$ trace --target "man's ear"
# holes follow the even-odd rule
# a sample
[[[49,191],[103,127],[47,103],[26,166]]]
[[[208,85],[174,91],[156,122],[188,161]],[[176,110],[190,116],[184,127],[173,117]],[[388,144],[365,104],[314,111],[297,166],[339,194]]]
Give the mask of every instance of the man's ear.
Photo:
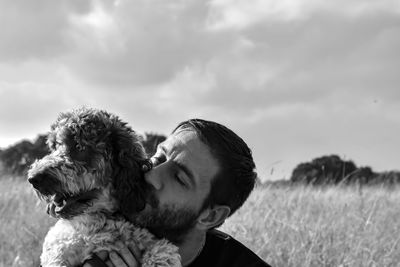
[[[197,228],[204,230],[206,230],[214,228],[219,226],[223,224],[225,220],[229,215],[230,213],[230,209],[228,206],[224,205],[215,205],[215,206],[205,209],[199,216],[197,220]]]

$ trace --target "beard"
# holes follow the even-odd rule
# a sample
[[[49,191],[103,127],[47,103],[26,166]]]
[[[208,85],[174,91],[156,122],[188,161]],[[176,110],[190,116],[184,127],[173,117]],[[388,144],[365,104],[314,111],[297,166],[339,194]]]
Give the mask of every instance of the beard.
[[[140,227],[147,229],[159,238],[165,238],[176,244],[180,244],[188,232],[195,226],[198,217],[201,211],[196,211],[188,207],[179,207],[173,204],[165,204],[161,205],[153,193],[149,193],[147,201],[149,205],[145,209],[138,213],[134,214],[129,219],[130,221]]]

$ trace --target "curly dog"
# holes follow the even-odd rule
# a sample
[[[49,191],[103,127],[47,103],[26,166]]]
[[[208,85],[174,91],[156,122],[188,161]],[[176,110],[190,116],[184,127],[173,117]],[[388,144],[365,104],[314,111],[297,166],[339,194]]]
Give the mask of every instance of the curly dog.
[[[158,239],[145,229],[138,228],[126,220],[121,214],[126,214],[142,210],[146,203],[146,188],[141,166],[147,161],[144,150],[135,132],[116,116],[101,110],[82,108],[69,112],[61,113],[56,121],[51,127],[47,142],[51,152],[43,158],[33,163],[28,173],[28,180],[32,185],[40,198],[47,203],[47,211],[50,215],[59,219],[55,225],[49,231],[44,241],[41,261],[42,267],[55,266],[76,266],[81,264],[92,254],[101,250],[119,250],[114,244],[119,239],[126,244],[135,243],[143,251],[142,266],[181,266],[178,248],[165,239]]]

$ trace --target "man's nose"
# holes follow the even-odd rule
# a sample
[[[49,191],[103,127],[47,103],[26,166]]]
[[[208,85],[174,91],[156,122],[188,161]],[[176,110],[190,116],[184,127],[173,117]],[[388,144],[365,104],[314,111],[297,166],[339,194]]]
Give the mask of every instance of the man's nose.
[[[155,190],[159,190],[162,189],[163,185],[162,173],[166,170],[164,170],[164,166],[160,165],[159,165],[155,167],[154,167],[149,171],[145,173],[145,181],[153,186]]]

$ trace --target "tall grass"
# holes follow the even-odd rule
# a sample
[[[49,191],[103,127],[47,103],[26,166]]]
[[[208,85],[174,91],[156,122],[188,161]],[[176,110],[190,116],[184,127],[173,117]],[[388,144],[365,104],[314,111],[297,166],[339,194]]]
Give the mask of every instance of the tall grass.
[[[48,217],[45,211],[45,207],[42,203],[38,202],[37,198],[32,189],[24,179],[19,177],[14,179],[10,177],[1,177],[0,184],[0,267],[19,266],[23,267],[35,266],[39,266],[39,257],[43,239],[49,228],[55,221]]]
[[[240,240],[273,266],[374,266],[400,266],[400,190],[387,190],[379,188],[317,188],[304,187],[282,188],[265,187],[256,189],[244,206],[223,225],[222,229]],[[29,185],[22,179],[2,178],[0,190],[0,266],[38,266],[42,240],[49,228],[55,221],[47,216],[44,206],[38,202]]]
[[[389,190],[381,188],[316,188],[306,187],[284,188],[274,188],[270,187],[256,189],[246,204],[222,228],[236,237],[255,251],[259,255],[273,266],[361,266],[400,266],[400,190]]]

